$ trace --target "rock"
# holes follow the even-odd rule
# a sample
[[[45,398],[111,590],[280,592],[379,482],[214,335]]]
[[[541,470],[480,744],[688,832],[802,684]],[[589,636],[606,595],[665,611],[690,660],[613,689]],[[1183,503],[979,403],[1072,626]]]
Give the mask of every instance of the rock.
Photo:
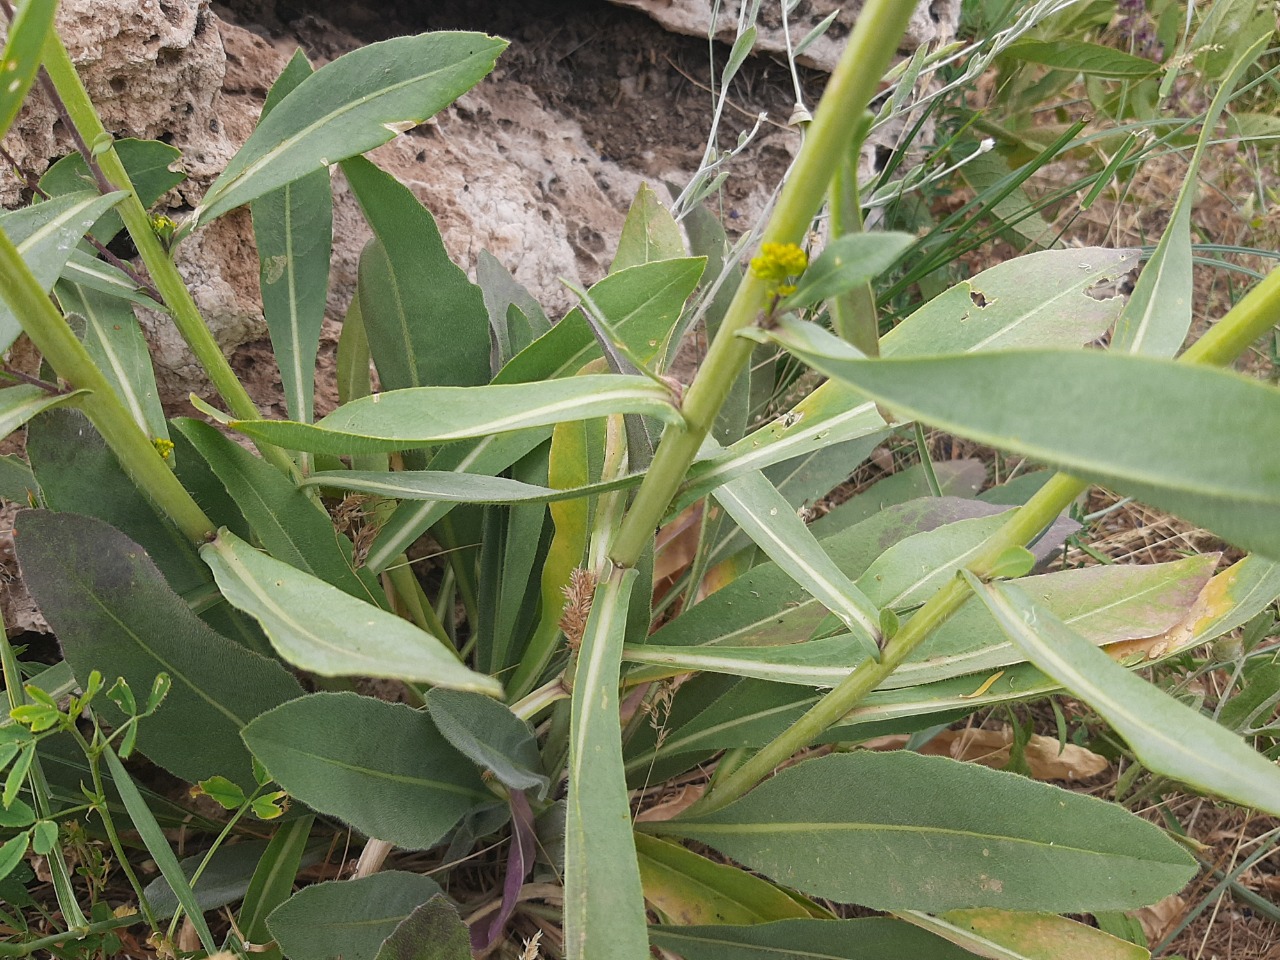
[[[715,26],[715,38],[730,44],[734,42],[740,10],[748,0],[609,0],[617,5],[642,11],[670,31],[700,37],[708,36],[714,8],[719,8]],[[834,68],[863,3],[859,0],[802,0],[787,20],[793,47],[835,10],[838,16],[822,37],[809,46],[800,59],[803,64],[829,72]],[[961,0],[919,0],[900,48],[906,54],[924,44],[949,42],[954,39],[959,19]],[[787,44],[778,4],[766,4],[761,7],[757,23],[756,51],[786,55]]]
[[[371,157],[409,186],[437,217],[449,253],[470,270],[481,248],[488,249],[555,314],[573,303],[560,278],[587,285],[603,276],[640,175],[601,159],[573,121],[547,111],[524,84],[489,81],[429,123],[375,150]],[[266,92],[293,50],[214,17],[205,0],[65,0],[58,26],[107,127],[117,136],[163,139],[183,150],[189,179],[160,204],[175,213],[191,207],[254,128]],[[183,242],[175,257],[209,326],[225,350],[264,336],[251,219],[240,209]],[[340,176],[335,176],[335,246],[328,314],[341,319],[354,291],[358,253],[370,234]],[[51,104],[37,94],[3,144],[23,170],[36,175],[71,148]],[[163,314],[142,311],[166,401],[175,402],[205,385],[203,373]],[[335,55],[359,45],[354,37],[330,30],[328,36]],[[18,203],[21,184],[8,180],[0,197],[7,207]]]

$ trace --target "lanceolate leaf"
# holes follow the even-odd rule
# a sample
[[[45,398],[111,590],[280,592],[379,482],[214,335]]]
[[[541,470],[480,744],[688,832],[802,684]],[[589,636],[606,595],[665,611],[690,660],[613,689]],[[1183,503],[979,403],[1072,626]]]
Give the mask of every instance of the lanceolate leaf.
[[[485,787],[475,767],[448,745],[426,713],[350,693],[317,693],[296,699],[262,715],[244,730],[244,741],[277,781],[296,798],[320,812],[340,818],[365,834],[410,849],[429,849],[469,811],[497,800]]]
[[[994,960],[1150,960],[1150,953],[1146,948],[1112,936],[1094,927],[1056,915],[987,909],[950,911],[937,918],[914,910],[897,914],[903,919],[969,950],[974,954]]]
[[[950,760],[907,753],[860,752],[825,756],[785,770],[739,800],[707,816],[646,825],[655,832],[699,840],[775,880],[809,894],[884,909],[942,910],[977,907],[1065,912],[1136,908],[1178,891],[1194,872],[1194,860],[1157,828],[1114,805],[1008,774]]]
[[[194,217],[196,227],[311,172],[377,147],[438,112],[488,74],[508,42],[476,33],[439,32],[410,37],[401,37],[357,49],[322,67],[290,93],[260,125],[206,194]]]
[[[638,484],[644,478],[641,474],[629,475],[619,479],[565,489],[559,489],[502,477],[450,471],[404,471],[384,472],[362,471],[324,471],[310,476],[300,485],[327,487],[400,499],[478,503],[541,503],[580,499]]]
[[[329,584],[264,554],[223,528],[216,539],[200,549],[227,601],[257,619],[279,654],[293,664],[323,676],[377,676],[501,695],[501,683],[465,668],[452,648],[404,619],[358,599]]]
[[[0,227],[15,245],[44,291],[50,291],[79,241],[100,217],[125,195],[119,192],[104,195],[88,192],[59,197],[10,212],[0,213]],[[7,350],[21,331],[21,325],[5,303],[0,301],[0,350]]]
[[[332,196],[328,169],[321,168],[258,198],[252,204],[254,234],[260,263],[260,283],[264,314],[283,384],[286,407],[291,418],[305,422],[313,421],[315,363],[327,299],[332,241]],[[266,118],[279,102],[314,72],[304,53],[299,49],[274,83],[263,106],[262,117]]]
[[[804,918],[812,915],[797,899],[770,883],[728,864],[714,862],[677,844],[643,834],[635,834],[635,841],[646,901],[670,922],[682,925],[704,923],[750,924],[790,918]]]
[[[1181,347],[1192,322],[1192,273],[1191,210],[1201,185],[1199,170],[1209,140],[1216,135],[1218,120],[1234,92],[1236,83],[1269,41],[1269,37],[1255,43],[1236,60],[1229,74],[1222,82],[1205,115],[1200,136],[1190,161],[1172,213],[1154,253],[1141,272],[1128,303],[1118,320],[1112,340],[1112,349],[1160,357],[1172,357]]]
[[[852,382],[861,392],[906,416],[981,442],[1049,463],[1204,525],[1238,545],[1280,558],[1280,526],[1273,522],[1280,504],[1280,448],[1256,442],[1280,428],[1280,390],[1228,371],[1141,357],[1100,352],[1018,351],[984,355],[869,361],[856,358],[824,331],[786,323],[774,337],[812,367]],[[1178,431],[1168,430],[1169,410],[1179,410]]]
[[[1119,666],[1011,583],[982,584],[972,579],[971,584],[1003,629],[1035,665],[1097,711],[1129,744],[1139,759],[1150,771],[1177,779],[1240,804],[1273,814],[1280,813],[1280,770],[1232,732]]]
[[[233,644],[200,621],[181,598],[170,589],[143,550],[104,522],[74,514],[28,511],[19,515],[19,558],[24,578],[47,620],[54,627],[66,657],[82,686],[95,668],[107,678],[124,677],[139,696],[150,690],[157,673],[169,673],[172,689],[155,714],[139,722],[138,747],[154,761],[190,783],[219,774],[248,789],[254,785],[248,754],[239,741],[240,730],[259,714],[301,693],[301,688],[279,664]]]
[[[430,462],[434,470],[492,476],[502,472],[545,440],[551,430],[544,428],[509,434],[489,435],[471,444],[455,444],[445,447]],[[366,557],[366,569],[379,573],[424,532],[454,509],[455,501],[429,500],[420,502],[409,501],[400,504],[378,533]]]
[[[174,421],[178,428],[205,459],[234,500],[263,546],[277,559],[328,582],[359,599],[377,602],[384,596],[373,576],[354,567],[352,543],[335,529],[328,516],[284,475],[206,423],[187,418]]]
[[[887,917],[848,920],[797,919],[750,925],[656,926],[649,928],[652,944],[674,952],[687,960],[795,960],[802,957],[806,960],[972,960],[972,954],[908,924]]]
[[[602,376],[577,377],[537,383],[472,387],[423,387],[378,394],[348,403],[313,426],[286,421],[234,421],[231,426],[251,437],[292,449],[335,454],[387,452],[424,447],[443,442],[466,439],[618,413],[637,413],[677,424],[681,419],[668,390],[645,377]]]
[[[283,952],[292,960],[330,960],[337,955],[347,960],[373,960],[384,941],[413,910],[440,892],[438,884],[428,876],[389,869],[367,877],[340,881],[327,881],[303,888],[268,917],[267,925]]]
[[[811,305],[841,295],[870,280],[891,266],[916,239],[913,235],[900,233],[871,232],[845,235],[829,243],[814,263],[806,270],[797,283],[797,289],[779,304],[780,309],[794,309]]]
[[[954,286],[921,307],[881,339],[881,355],[900,357],[983,351],[1019,347],[1078,347],[1100,337],[1120,313],[1125,301],[1117,293],[1090,295],[1092,287],[1119,282],[1138,262],[1139,250],[1091,248],[1042,251],[1006,261]]]
[[[684,240],[679,226],[651,188],[646,183],[642,183],[631,205],[619,239],[618,250],[608,272],[615,273],[632,266],[663,260],[680,258],[685,256]]]
[[[637,572],[633,568],[598,585],[580,648],[571,718],[565,872],[565,952],[568,960],[590,960],[602,956],[626,960],[643,960],[649,956],[642,890],[632,835],[630,806],[623,771],[617,695],[619,657],[625,631],[628,603]]]
[[[7,37],[0,59],[0,75],[6,79],[0,91],[0,137],[5,136],[22,105],[40,66],[43,45],[46,37],[52,29],[57,3],[28,2],[20,5],[7,24]]]
[[[490,377],[490,330],[482,292],[449,257],[433,217],[407,187],[360,156],[344,162],[344,173],[375,236],[360,256],[360,308],[374,361],[384,390],[432,386],[468,386],[487,382]]]
[[[86,391],[77,391],[73,393],[52,393],[33,384],[19,384],[0,389],[0,438],[6,437],[22,426],[38,413],[82,397],[86,395]]]
[[[593,302],[634,355],[650,366],[662,352],[662,346],[680,314],[686,300],[692,294],[705,267],[705,258],[697,257],[640,264],[607,276],[588,290]],[[584,364],[601,355],[599,346],[581,309],[575,308],[546,333],[515,356],[494,379],[494,383],[521,383],[575,375]]]
[[[822,549],[791,506],[761,473],[743,475],[716,489],[714,495],[729,515],[768,556],[838,617],[851,632],[870,643],[869,654],[880,639],[879,610],[849,579]]]
[[[118,298],[64,279],[54,288],[64,313],[77,315],[83,319],[84,329],[83,342],[90,356],[129,410],[135,423],[151,438],[168,439],[168,426],[158,393],[154,370],[145,338],[129,303]]]
[[[1138,80],[1155,74],[1161,69],[1158,63],[1110,47],[1078,40],[1066,39],[1050,41],[1023,39],[1004,50],[1004,56],[1074,73],[1100,76],[1112,79]]]

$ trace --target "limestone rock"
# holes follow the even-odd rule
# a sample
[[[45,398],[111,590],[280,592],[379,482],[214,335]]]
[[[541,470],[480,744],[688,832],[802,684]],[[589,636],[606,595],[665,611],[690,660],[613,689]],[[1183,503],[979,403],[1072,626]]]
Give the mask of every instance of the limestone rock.
[[[526,86],[506,81],[483,84],[437,118],[380,148],[371,157],[409,186],[436,216],[450,254],[466,269],[472,269],[480,249],[489,249],[555,315],[572,303],[560,277],[585,285],[602,277],[640,175],[600,159],[575,122],[547,111]],[[293,51],[216,17],[203,0],[64,0],[57,25],[107,126],[117,137],[162,138],[182,150],[189,179],[161,203],[176,215],[191,207],[253,130],[267,91]],[[225,350],[264,336],[251,219],[243,209],[223,218],[182,243],[175,256],[206,321]],[[3,144],[24,171],[36,175],[72,148],[51,104],[36,94]],[[340,176],[335,179],[335,252],[328,313],[331,320],[342,317],[354,291],[358,253],[370,234]],[[162,314],[143,312],[165,399],[175,401],[204,386],[203,374],[176,331]],[[355,38],[330,29],[324,51],[335,56],[358,45]],[[0,190],[5,207],[18,203],[21,183],[9,179]]]
[[[793,47],[835,10],[840,10],[836,18],[823,36],[808,47],[801,59],[803,64],[830,72],[834,68],[849,33],[863,4],[860,0],[802,0],[787,19]],[[612,0],[615,4],[643,11],[670,31],[701,37],[708,36],[714,8],[720,7],[715,27],[715,37],[730,44],[734,41],[739,14],[746,0]],[[960,0],[919,0],[901,47],[902,52],[910,52],[920,45],[954,40],[960,12]],[[786,55],[787,44],[778,4],[763,4],[759,13],[756,51]]]

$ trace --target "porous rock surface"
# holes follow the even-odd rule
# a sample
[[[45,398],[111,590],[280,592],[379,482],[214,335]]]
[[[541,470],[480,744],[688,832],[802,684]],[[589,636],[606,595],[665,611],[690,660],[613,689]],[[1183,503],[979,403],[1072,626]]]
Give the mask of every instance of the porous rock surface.
[[[801,0],[788,16],[785,30],[779,3],[763,3],[757,21],[756,49],[786,56],[790,34],[792,48],[835,11],[836,18],[826,31],[805,50],[799,59],[806,65],[829,72],[834,68],[849,33],[864,4],[863,0]],[[715,38],[730,44],[734,41],[742,8],[751,4],[753,0],[609,0],[615,4],[644,12],[670,31],[701,37],[708,35],[715,16]],[[900,49],[908,53],[922,45],[936,42],[945,43],[954,39],[962,0],[919,0]]]
[[[437,217],[448,250],[469,271],[482,248],[491,251],[556,316],[572,303],[560,277],[585,286],[603,276],[640,174],[603,158],[576,122],[547,108],[530,87],[509,78],[490,78],[436,118],[376,150],[371,158],[408,185]],[[289,39],[274,41],[217,17],[206,0],[62,0],[57,26],[108,129],[116,136],[165,140],[182,150],[188,179],[159,203],[176,218],[190,209],[254,128],[267,90],[297,45]],[[183,242],[175,256],[202,313],[225,350],[265,336],[250,218],[242,208]],[[370,233],[340,175],[335,173],[334,260],[326,328],[331,334],[351,301],[358,255]],[[3,143],[22,171],[36,175],[73,147],[52,105],[36,92]],[[204,386],[203,375],[166,316],[142,310],[165,400],[175,401]],[[802,0],[793,13],[792,34],[799,37],[837,5],[843,9],[827,38],[811,47],[813,63],[829,65],[860,3]],[[707,0],[614,0],[645,9],[671,29],[706,33],[710,8]],[[923,0],[904,48],[952,36],[960,0]],[[317,66],[360,44],[355,38],[321,22],[323,42],[308,44]],[[766,3],[761,13],[761,44],[767,49],[780,41],[775,4]],[[6,178],[0,186],[0,203],[10,207],[21,200],[21,182]],[[733,29],[737,2],[724,2],[719,30]],[[690,171],[674,170],[657,178],[679,180]]]
[[[590,283],[604,274],[610,249],[641,176],[599,158],[574,122],[547,112],[523,84],[489,82],[469,93],[435,120],[377,149],[371,158],[408,185],[437,217],[448,249],[460,264],[471,269],[481,248],[489,250],[552,311],[568,306],[569,296],[558,278]],[[58,27],[107,126],[116,136],[166,140],[183,151],[189,179],[161,203],[175,212],[191,208],[254,127],[268,88],[293,51],[290,44],[275,45],[248,30],[218,19],[203,0],[63,0]],[[179,266],[216,338],[227,349],[264,335],[251,224],[247,211],[240,209],[183,242],[176,253]],[[72,147],[51,104],[37,93],[3,143],[21,169],[37,175]],[[328,315],[341,318],[354,290],[358,254],[370,234],[339,174],[335,174],[335,246]],[[178,334],[161,314],[141,318],[152,341],[163,393],[172,400],[204,385],[201,373]],[[21,183],[6,179],[0,199],[7,207],[19,202]],[[335,38],[335,53],[358,45],[353,38]]]

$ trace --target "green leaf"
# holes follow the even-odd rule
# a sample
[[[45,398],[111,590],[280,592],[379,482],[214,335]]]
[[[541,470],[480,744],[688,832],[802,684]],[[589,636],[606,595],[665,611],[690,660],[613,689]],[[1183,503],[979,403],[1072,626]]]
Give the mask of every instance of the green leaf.
[[[375,236],[361,253],[359,267],[360,308],[372,355],[384,390],[434,386],[469,386],[488,382],[490,375],[490,332],[482,292],[449,257],[433,216],[407,187],[362,157],[343,162],[343,171]]]
[[[907,360],[860,360],[826,332],[785,322],[770,336],[817,370],[853,383],[863,394],[909,417],[961,436],[1045,462],[1198,523],[1242,547],[1280,558],[1280,526],[1273,522],[1280,503],[1280,449],[1256,441],[1280,428],[1280,391],[1229,371],[1136,356],[1100,352],[1027,351]],[[1169,411],[1178,410],[1178,430],[1169,431]]]
[[[610,274],[588,290],[594,304],[634,355],[652,368],[656,358],[663,356],[665,343],[680,316],[686,300],[694,291],[705,267],[705,257],[659,261],[635,266]],[[495,383],[533,382],[574,375],[587,363],[601,355],[600,347],[581,308],[575,308],[547,332],[514,357],[494,378]]]
[[[1091,247],[1037,252],[1002,262],[950,288],[917,310],[881,339],[882,355],[901,357],[983,351],[1016,347],[1067,347],[1085,345],[1103,334],[1124,308],[1124,298],[1116,294],[1099,300],[1088,291],[1122,279],[1139,262],[1139,250]]]
[[[234,810],[243,805],[246,799],[246,794],[244,790],[224,777],[216,776],[202,781],[198,784],[201,793],[213,800],[225,809]]]
[[[390,140],[440,111],[489,73],[508,42],[474,33],[439,32],[389,40],[359,48],[322,67],[300,84],[261,123],[205,195],[193,219],[193,226],[203,225],[222,214],[316,170],[364,152]]]
[[[153,366],[145,338],[131,306],[121,299],[63,279],[54,288],[63,312],[83,318],[83,343],[95,365],[102,372],[130,413],[135,423],[152,439],[168,439],[168,425],[160,399]]]
[[[430,635],[408,621],[350,595],[317,578],[262,553],[224,528],[215,539],[200,549],[227,601],[257,619],[275,648],[287,661],[321,676],[373,676],[440,685],[501,696],[500,682],[469,670],[445,641]]]
[[[378,951],[375,960],[471,960],[472,954],[469,932],[456,910],[443,894],[437,894],[426,903],[418,907],[397,926]]]
[[[0,57],[0,75],[6,79],[0,91],[0,138],[7,133],[24,101],[40,67],[44,42],[52,30],[57,2],[27,2],[19,5],[16,13],[10,13],[5,44]],[[7,874],[9,870],[1,870],[0,875]]]
[[[1098,712],[1126,741],[1146,768],[1245,806],[1271,813],[1280,812],[1280,769],[1245,743],[1240,737],[1119,666],[1009,582],[982,584],[971,579],[971,585],[1001,626],[1032,663]]]
[[[184,857],[179,863],[185,885],[190,888],[201,912],[216,910],[243,898],[248,887],[255,868],[267,846],[266,840],[246,840],[238,843],[221,845],[209,858],[205,853]],[[155,914],[161,918],[172,917],[179,903],[167,878],[163,875],[151,881],[144,890]],[[204,865],[198,880],[191,880]]]
[[[302,863],[307,841],[314,821],[314,816],[304,815],[280,825],[268,844],[255,869],[243,899],[238,918],[238,927],[244,939],[252,943],[265,943],[273,938],[268,928],[267,917],[278,907],[290,898],[297,873]]]
[[[1114,48],[1079,40],[1067,39],[1048,41],[1022,39],[1004,49],[1003,55],[1012,59],[1038,64],[1078,74],[1116,80],[1139,80],[1155,74],[1160,70],[1160,65],[1150,60],[1120,51]]]
[[[12,829],[30,826],[36,822],[36,815],[33,809],[26,803],[20,799],[15,801],[8,807],[0,806],[0,827]],[[17,752],[16,746],[10,753],[8,760]]]
[[[26,504],[39,495],[40,488],[30,467],[15,455],[0,456],[0,497],[11,502]]]
[[[31,830],[21,832],[0,845],[0,879],[6,877],[21,864],[27,851],[31,836]]]
[[[475,438],[618,413],[637,413],[674,423],[682,422],[669,391],[645,377],[601,375],[568,378],[536,383],[471,387],[426,387],[392,391],[350,402],[312,426],[286,421],[233,421],[231,426],[252,438],[285,447],[320,453],[345,454],[387,452],[424,447],[455,440]]]
[[[6,437],[22,426],[38,413],[63,404],[73,398],[80,398],[87,395],[87,391],[76,391],[72,393],[53,393],[33,384],[18,384],[0,389],[0,438]]]
[[[77,515],[25,510],[18,518],[18,557],[24,578],[42,612],[56,632],[65,655],[82,686],[95,668],[106,677],[123,676],[134,690],[148,690],[160,671],[169,673],[174,684],[167,698],[152,716],[139,721],[139,746],[153,761],[190,783],[220,774],[247,789],[253,786],[248,753],[239,742],[239,732],[254,716],[301,693],[298,684],[279,664],[232,643],[207,627],[169,587],[142,548],[102,521]]]
[[[566,960],[590,960],[603,956],[625,960],[643,960],[649,956],[642,890],[631,826],[631,814],[621,755],[621,732],[618,709],[619,656],[625,633],[628,604],[637,573],[634,568],[617,573],[597,586],[579,654],[570,724],[564,907]]]
[[[149,207],[168,191],[186,180],[180,149],[159,141],[124,138],[113,142],[113,148],[129,176],[133,190],[144,207]],[[80,152],[73,151],[50,166],[40,178],[40,188],[52,197],[90,190],[97,191],[97,185]],[[118,212],[110,209],[94,226],[92,236],[101,243],[109,243],[125,226]],[[99,269],[121,279],[127,279],[123,273],[81,249],[73,262],[93,264]],[[155,308],[155,302],[146,298],[145,302]],[[128,285],[136,289],[136,284],[127,280]],[[70,279],[64,272],[64,279]]]
[[[103,195],[82,192],[49,200],[10,212],[0,213],[0,227],[15,245],[43,290],[50,291],[80,240],[104,214],[125,196],[121,191]],[[22,331],[21,324],[5,303],[0,302],[0,350],[7,350]]]
[[[937,918],[917,911],[904,911],[902,918],[980,956],[1001,960],[1150,960],[1150,951],[1080,922],[1051,914],[1018,912],[990,909],[950,911]]]
[[[1151,903],[1180,889],[1195,871],[1194,860],[1157,828],[1117,806],[1014,775],[956,761],[910,753],[857,752],[827,756],[791,767],[728,806],[705,816],[645,825],[654,832],[699,840],[766,876],[811,895],[883,909],[943,910],[978,907],[1064,912],[1131,908]]]
[[[1191,211],[1201,187],[1199,169],[1210,139],[1217,135],[1218,120],[1230,100],[1237,82],[1265,45],[1264,40],[1254,44],[1235,62],[1229,75],[1224,79],[1206,112],[1201,132],[1168,223],[1154,252],[1140,273],[1129,301],[1116,324],[1111,344],[1113,350],[1162,357],[1172,357],[1180,350],[1192,323],[1192,276]]]
[[[134,829],[138,833],[157,867],[194,927],[204,949],[211,955],[216,951],[215,942],[194,894],[165,836],[147,805],[146,800],[108,743],[101,754]]]
[[[779,309],[787,310],[807,307],[841,295],[866,283],[893,265],[918,238],[910,234],[883,232],[848,234],[838,238],[827,245],[817,259],[805,271],[797,283],[797,289],[778,304]]]
[[[494,373],[539,337],[549,331],[551,325],[541,307],[524,286],[518,282],[502,263],[485,250],[480,250],[476,265],[477,285],[481,288],[494,344],[492,359]]]
[[[447,743],[427,715],[406,707],[348,693],[317,693],[296,699],[260,716],[243,731],[244,741],[288,793],[318,811],[344,820],[369,837],[375,837],[409,849],[429,849],[469,811],[497,800],[484,786],[476,769]]]
[[[328,881],[305,887],[272,912],[266,924],[283,952],[292,960],[329,960],[339,955],[345,960],[374,960],[383,942],[414,909],[441,892],[439,885],[429,877],[396,870],[388,870],[366,877],[342,881]]]
[[[674,952],[687,960],[824,960],[972,960],[973,955],[934,936],[900,921],[887,918],[867,918],[850,920],[796,919],[743,926],[721,925],[699,926],[654,926],[649,929],[652,944]]]
[[[33,851],[40,856],[47,857],[56,848],[59,832],[57,824],[49,820],[41,820],[35,824],[32,833],[31,845]]]
[[[729,924],[757,924],[781,919],[810,917],[809,911],[791,896],[771,883],[728,864],[717,863],[673,843],[643,834],[634,836],[645,899],[671,923],[686,924],[710,923]]]
[[[383,595],[374,577],[355,568],[351,541],[335,529],[330,519],[310,498],[279,471],[205,422],[181,417],[173,422],[217,475],[263,545],[276,559],[335,586],[358,600],[377,602]]]
[[[502,435],[489,435],[474,443],[448,445],[432,458],[431,465],[435,470],[493,476],[503,471],[545,441],[549,428]],[[429,528],[445,517],[455,506],[455,502],[433,500],[401,503],[382,527],[370,548],[365,560],[365,568],[379,574]]]
[[[470,693],[438,688],[431,690],[426,699],[427,709],[440,732],[455,748],[478,765],[487,769],[510,790],[536,790],[539,797],[544,799],[551,783],[545,773],[533,731],[529,723],[512,713],[507,706],[490,698]]]
[[[310,423],[314,418],[314,376],[321,326],[326,309],[332,241],[332,196],[328,169],[318,169],[257,198],[252,204],[253,225],[260,266],[260,283],[264,315],[281,375],[287,411],[291,418]],[[300,48],[271,87],[262,110],[262,119],[314,71]]]
[[[623,226],[616,254],[608,273],[616,273],[629,267],[664,260],[677,259],[685,256],[684,240],[679,226],[653,190],[646,183],[642,183],[632,203]]]
[[[791,410],[751,433],[724,450],[694,464],[685,483],[671,508],[672,513],[705,496],[718,486],[738,476],[829,449],[833,446],[853,440],[887,437],[887,424],[876,407],[846,385],[830,380],[812,392]]]
[[[320,471],[305,479],[299,486],[315,486],[364,493],[405,500],[417,500],[499,504],[559,502],[586,498],[610,491],[636,485],[643,479],[643,474],[631,474],[615,480],[562,489],[496,476],[450,471],[352,471]]]
[[[879,639],[879,611],[875,604],[853,584],[821,547],[791,506],[761,473],[744,475],[716,489],[713,495],[728,514],[768,556],[841,620],[852,633],[869,644],[867,654],[877,652]]]

